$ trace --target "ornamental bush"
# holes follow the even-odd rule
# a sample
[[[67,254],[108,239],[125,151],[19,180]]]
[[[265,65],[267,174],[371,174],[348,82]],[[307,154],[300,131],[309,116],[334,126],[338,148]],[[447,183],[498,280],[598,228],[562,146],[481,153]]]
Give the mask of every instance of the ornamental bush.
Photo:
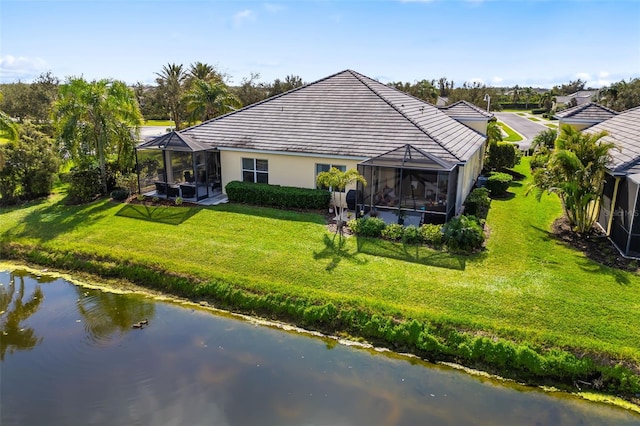
[[[70,204],[71,203],[85,203],[94,199],[102,193],[103,188],[100,169],[97,167],[90,167],[85,169],[73,170],[69,172],[67,177],[69,181],[68,194]]]
[[[367,217],[363,218],[359,218],[348,222],[349,229],[355,234],[360,236],[367,237],[376,238],[381,237],[382,233],[386,226],[385,222],[381,219],[377,217]]]
[[[225,188],[229,201],[239,203],[282,208],[307,209],[328,209],[331,195],[329,191],[321,189],[312,189],[266,184],[234,181],[227,184]]]
[[[491,199],[489,197],[490,191],[488,188],[482,187],[480,188],[476,188],[471,192],[467,198],[464,203],[464,208],[465,214],[474,216],[479,217],[486,218],[489,208]]]
[[[419,232],[421,240],[426,244],[436,247],[440,247],[442,245],[443,241],[442,225],[432,224],[424,224],[419,228]]]
[[[508,142],[498,142],[490,144],[486,154],[485,166],[487,169],[492,171],[512,168],[520,162],[520,154],[516,145]]]
[[[403,236],[404,227],[399,224],[388,224],[381,232],[381,236],[386,239],[394,241],[400,240]]]
[[[421,241],[421,235],[418,227],[414,225],[410,225],[403,229],[402,240],[407,244],[419,244]]]
[[[489,191],[492,198],[501,197],[506,195],[508,189],[510,184],[513,179],[512,176],[506,173],[501,173],[492,173],[488,178],[486,186]]]
[[[475,216],[468,216],[462,215],[452,219],[444,225],[443,230],[444,241],[450,251],[464,253],[469,253],[481,248],[485,238],[483,229],[478,220]]]

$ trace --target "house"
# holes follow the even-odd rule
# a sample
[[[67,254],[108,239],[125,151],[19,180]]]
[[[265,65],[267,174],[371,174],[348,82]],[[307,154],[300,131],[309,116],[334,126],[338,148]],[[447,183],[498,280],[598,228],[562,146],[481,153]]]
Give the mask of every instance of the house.
[[[358,210],[405,214],[419,217],[421,221],[444,222],[461,211],[464,200],[474,186],[483,164],[488,116],[475,113],[466,118],[455,119],[435,106],[351,70],[346,70],[195,126],[154,139],[139,146],[137,150],[141,191],[148,191],[175,191],[176,185],[193,186],[196,198],[209,196],[233,180],[310,188],[315,188],[317,174],[334,166],[342,170],[357,168],[369,183],[346,189],[355,191]],[[193,182],[186,182],[181,178],[187,173],[195,178]],[[476,110],[473,106],[465,104],[462,108]],[[447,111],[457,116],[457,108]]]
[[[438,107],[442,111],[450,117],[475,130],[482,134],[486,134],[488,121],[495,115],[486,111],[466,101],[462,100],[447,106]]]
[[[556,105],[568,105],[575,100],[575,105],[578,106],[588,103],[592,102],[593,98],[598,95],[598,90],[583,90],[564,96],[556,96]]]
[[[568,124],[574,127],[578,130],[582,130],[586,128],[602,122],[611,118],[618,114],[618,112],[593,102],[583,104],[573,107],[554,114],[554,118],[558,119],[560,127],[565,124]]]
[[[618,148],[611,151],[612,160],[609,164],[600,207],[597,222],[621,253],[628,257],[640,257],[640,154],[640,106],[632,109],[615,114],[610,118],[583,130],[587,133],[597,133],[603,131],[609,133],[601,140],[613,143]]]

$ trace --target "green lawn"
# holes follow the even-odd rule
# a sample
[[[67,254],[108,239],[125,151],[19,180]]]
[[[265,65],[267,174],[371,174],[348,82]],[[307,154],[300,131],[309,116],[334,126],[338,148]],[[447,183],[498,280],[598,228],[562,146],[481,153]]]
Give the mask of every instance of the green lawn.
[[[540,119],[533,117],[528,117],[529,120],[536,122],[540,121]]]
[[[0,244],[13,243],[61,253],[72,252],[76,255],[107,256],[117,263],[128,260],[204,279],[218,278],[238,283],[246,289],[261,293],[276,293],[323,302],[346,303],[418,319],[443,321],[466,329],[481,330],[507,338],[563,348],[571,347],[589,351],[599,351],[637,363],[640,359],[640,279],[637,275],[601,266],[553,239],[548,233],[551,222],[562,213],[556,196],[545,196],[541,202],[523,194],[528,181],[512,184],[513,198],[493,201],[487,220],[490,235],[485,252],[468,257],[381,241],[350,237],[342,247],[327,230],[322,215],[234,205],[211,207],[153,207],[123,204],[102,200],[87,205],[70,207],[61,203],[62,195],[21,207],[0,209]],[[516,168],[520,173],[528,173],[528,157]]]
[[[175,127],[175,125],[174,121],[170,120],[144,120],[143,126],[151,126],[170,127]]]
[[[508,142],[517,142],[522,140],[522,137],[503,122],[498,122],[498,123],[507,134],[508,135],[507,137],[503,139],[503,141]]]
[[[544,124],[548,127],[553,129],[557,129],[558,127],[558,125],[554,124],[547,123],[549,124]]]

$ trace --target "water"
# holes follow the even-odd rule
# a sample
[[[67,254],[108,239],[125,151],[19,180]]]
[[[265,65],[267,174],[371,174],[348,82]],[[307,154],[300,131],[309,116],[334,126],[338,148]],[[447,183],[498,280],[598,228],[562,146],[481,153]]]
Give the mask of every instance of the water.
[[[0,324],[3,331],[0,342],[0,425],[13,425],[429,425],[640,425],[640,416],[615,407],[588,402],[563,394],[548,394],[535,389],[505,384],[414,360],[341,345],[336,342],[288,332],[214,314],[192,306],[158,301],[144,296],[116,294],[77,286],[61,279],[32,276],[22,271],[0,272]],[[131,325],[146,318],[150,324],[140,330]]]

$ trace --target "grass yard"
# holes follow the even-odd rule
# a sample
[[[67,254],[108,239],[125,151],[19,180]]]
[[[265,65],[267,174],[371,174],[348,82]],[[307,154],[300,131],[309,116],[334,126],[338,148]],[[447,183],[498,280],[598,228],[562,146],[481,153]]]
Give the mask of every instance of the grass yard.
[[[170,127],[175,127],[175,122],[171,120],[144,120],[143,125],[146,126],[151,126]]]
[[[554,124],[544,124],[548,127],[552,129],[557,129],[558,127],[558,125]]]
[[[157,207],[116,203],[104,199],[81,207],[61,204],[62,194],[26,206],[0,209],[0,244],[18,244],[52,252],[89,256],[106,256],[116,263],[128,260],[199,278],[227,280],[254,292],[287,295],[314,301],[365,307],[382,313],[430,321],[441,321],[466,329],[483,331],[517,341],[603,353],[640,364],[640,279],[638,275],[601,266],[554,239],[549,233],[551,222],[562,214],[556,196],[545,196],[540,203],[532,196],[524,196],[527,180],[511,184],[512,198],[493,201],[487,221],[490,235],[485,252],[469,256],[457,256],[424,248],[349,236],[342,244],[328,232],[322,215],[234,205],[211,207]],[[528,158],[524,157],[516,171],[528,175]]]
[[[505,142],[517,142],[522,140],[523,138],[517,133],[503,122],[498,121],[498,124],[501,126],[504,131],[508,136],[502,140]]]
[[[539,122],[540,120],[540,119],[533,117],[528,117],[528,119],[535,122]]]

